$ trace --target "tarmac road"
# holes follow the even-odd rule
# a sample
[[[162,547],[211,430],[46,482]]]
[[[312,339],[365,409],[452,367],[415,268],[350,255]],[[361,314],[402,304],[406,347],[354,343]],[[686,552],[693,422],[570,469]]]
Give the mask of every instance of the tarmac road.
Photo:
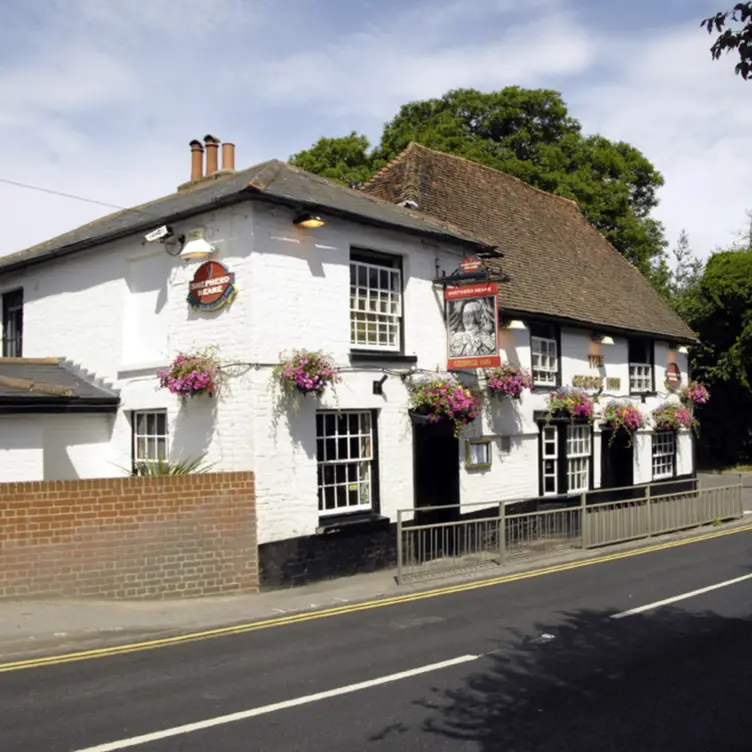
[[[0,750],[31,752],[185,751],[320,750],[335,752],[431,750],[529,752],[540,750],[749,750],[752,737],[752,648],[752,531],[745,530],[698,542],[532,578],[409,602],[242,634],[87,661],[0,673]]]

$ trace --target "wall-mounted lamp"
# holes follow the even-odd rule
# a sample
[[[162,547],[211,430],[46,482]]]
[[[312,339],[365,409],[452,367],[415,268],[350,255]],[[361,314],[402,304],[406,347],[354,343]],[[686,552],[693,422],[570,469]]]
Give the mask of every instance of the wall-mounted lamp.
[[[685,355],[688,355],[689,351],[687,347],[685,346],[680,346],[678,349],[678,353]]]
[[[325,220],[319,216],[308,214],[302,214],[295,217],[294,224],[297,226],[312,229],[320,228],[326,224]]]
[[[180,257],[185,260],[205,258],[214,253],[215,249],[213,245],[206,241],[203,228],[198,228],[189,232],[187,236],[186,241],[180,253]]]
[[[605,345],[615,345],[614,339],[608,335],[602,335],[595,333],[591,337],[591,341]]]
[[[373,395],[383,395],[383,386],[388,378],[388,374],[384,374],[380,380],[373,380],[372,384]]]
[[[527,326],[525,324],[522,320],[512,320],[501,323],[503,328],[510,330],[515,330],[520,331],[527,330]]]

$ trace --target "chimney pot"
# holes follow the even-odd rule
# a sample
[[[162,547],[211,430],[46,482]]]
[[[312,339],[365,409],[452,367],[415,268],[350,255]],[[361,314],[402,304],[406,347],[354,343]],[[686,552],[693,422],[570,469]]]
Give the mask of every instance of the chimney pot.
[[[213,174],[218,171],[219,167],[218,159],[219,141],[216,137],[208,133],[204,138],[204,142],[206,150],[206,175],[208,176]]]
[[[228,142],[224,142],[222,145],[222,170],[235,171],[235,144]]]
[[[195,139],[190,142],[191,152],[191,181],[200,180],[203,176],[203,160],[204,148],[200,141]]]

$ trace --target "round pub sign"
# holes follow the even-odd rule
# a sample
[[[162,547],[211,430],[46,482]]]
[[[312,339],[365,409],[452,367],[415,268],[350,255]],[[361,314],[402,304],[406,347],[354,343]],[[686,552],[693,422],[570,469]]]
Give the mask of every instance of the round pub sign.
[[[681,373],[678,364],[674,362],[672,362],[667,365],[666,371],[665,384],[668,389],[675,389],[679,387],[681,382]]]
[[[466,257],[460,264],[459,268],[463,273],[470,274],[478,272],[483,269],[483,263],[481,259],[475,255],[471,257]]]
[[[217,261],[212,260],[204,263],[196,271],[189,285],[188,302],[194,310],[201,310],[212,311],[220,308],[231,301],[236,293],[234,273],[230,272],[225,266]]]

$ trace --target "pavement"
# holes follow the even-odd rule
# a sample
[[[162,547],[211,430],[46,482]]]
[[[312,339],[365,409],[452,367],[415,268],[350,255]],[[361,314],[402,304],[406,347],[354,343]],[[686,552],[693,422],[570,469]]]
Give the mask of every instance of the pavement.
[[[738,526],[680,545],[675,542],[619,558],[611,556],[501,583],[468,583],[429,597],[417,592],[391,605],[373,605],[322,618],[304,618],[273,628],[110,656],[0,673],[3,719],[0,723],[0,749],[30,752],[114,752],[123,748],[151,752],[260,751],[396,752],[429,750],[459,752],[613,751],[618,752],[749,750],[752,730],[749,636],[752,629],[752,530]]]
[[[610,553],[629,551],[667,541],[684,539],[716,529],[706,528],[613,546],[599,551],[573,551],[542,556],[476,572],[398,586],[392,570],[329,581],[299,588],[256,594],[181,600],[108,601],[59,599],[30,601],[18,600],[0,601],[0,660],[8,661],[52,653],[91,649],[188,633],[340,607],[361,602],[404,595],[434,587],[452,586],[462,582],[514,574],[532,569],[576,562]],[[745,509],[751,513],[730,527],[752,523],[752,473],[743,473]],[[739,474],[704,473],[699,476],[702,486],[714,486],[737,482]]]

